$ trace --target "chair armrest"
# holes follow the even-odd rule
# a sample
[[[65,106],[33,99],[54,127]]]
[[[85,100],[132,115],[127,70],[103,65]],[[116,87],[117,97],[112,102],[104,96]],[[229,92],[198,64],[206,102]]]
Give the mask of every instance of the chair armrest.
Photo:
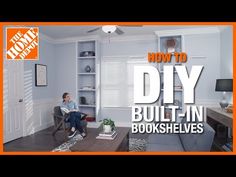
[[[67,116],[62,116],[54,114],[53,115],[58,118],[65,119],[66,117]]]

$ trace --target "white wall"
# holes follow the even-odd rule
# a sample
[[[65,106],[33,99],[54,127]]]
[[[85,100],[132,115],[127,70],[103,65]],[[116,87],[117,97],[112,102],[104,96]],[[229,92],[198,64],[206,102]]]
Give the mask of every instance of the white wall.
[[[54,107],[55,103],[54,99],[36,99],[38,100],[33,100],[33,102],[29,102],[31,101],[25,103],[25,118],[23,128],[23,136],[26,136],[47,128],[53,125],[54,125],[52,112]]]
[[[232,27],[227,27],[222,31],[220,36],[221,42],[220,50],[221,54],[220,55],[221,59],[220,66],[221,64],[220,71],[220,78],[224,79],[228,79],[233,78],[233,38]],[[233,101],[232,97],[233,99],[232,93],[228,92],[227,94],[228,98],[228,100],[231,104]]]

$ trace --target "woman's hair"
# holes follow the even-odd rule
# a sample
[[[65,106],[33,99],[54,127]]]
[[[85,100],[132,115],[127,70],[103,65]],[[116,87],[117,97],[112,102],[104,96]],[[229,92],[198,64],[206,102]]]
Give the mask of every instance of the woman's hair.
[[[66,91],[64,94],[63,92],[62,98],[64,103],[64,99],[65,99],[67,95],[69,95],[68,91],[67,93]]]

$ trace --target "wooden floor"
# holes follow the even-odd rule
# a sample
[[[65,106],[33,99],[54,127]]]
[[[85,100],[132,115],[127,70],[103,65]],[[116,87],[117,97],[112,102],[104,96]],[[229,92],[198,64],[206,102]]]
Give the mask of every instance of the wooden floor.
[[[21,138],[15,140],[4,144],[4,151],[7,152],[30,152],[37,151],[44,152],[48,152],[52,150],[65,142],[69,140],[68,139],[63,132],[64,131],[58,131],[55,136],[52,136],[52,132],[54,127],[51,127],[44,130],[38,132],[32,135],[31,135]],[[145,139],[149,136],[146,134],[133,134],[131,132],[129,136],[132,138],[136,138]]]
[[[15,140],[4,144],[4,150],[5,152],[14,151],[50,151],[53,149],[68,140],[67,139],[67,138],[63,132],[64,131],[58,131],[55,136],[52,136],[52,132],[54,127],[51,127],[44,130],[38,132],[32,135],[31,135],[21,138]]]

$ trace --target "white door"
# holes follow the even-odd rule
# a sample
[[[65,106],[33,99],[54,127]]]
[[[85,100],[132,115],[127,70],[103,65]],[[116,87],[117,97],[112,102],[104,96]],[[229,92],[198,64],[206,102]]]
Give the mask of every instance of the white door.
[[[23,100],[24,92],[24,65],[23,61],[6,61],[5,59],[4,64],[4,78],[3,93],[4,119],[4,143],[8,142],[15,139],[19,138],[23,136],[23,118],[24,104]]]

